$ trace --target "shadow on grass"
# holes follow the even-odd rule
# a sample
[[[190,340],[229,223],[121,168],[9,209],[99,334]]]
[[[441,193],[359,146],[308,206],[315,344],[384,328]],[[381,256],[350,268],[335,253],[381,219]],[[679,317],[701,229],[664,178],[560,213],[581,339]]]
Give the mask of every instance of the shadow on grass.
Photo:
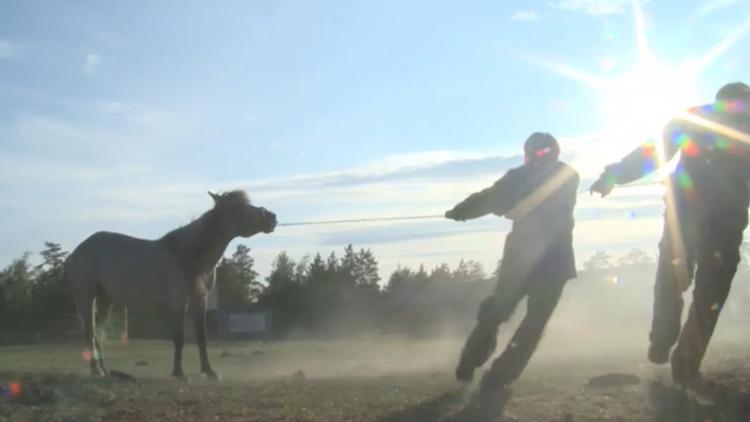
[[[464,390],[453,391],[445,393],[407,408],[392,413],[380,418],[376,422],[493,422],[502,417],[505,408],[511,396],[511,389],[504,389],[483,394],[477,393],[467,400]]]
[[[654,382],[649,387],[649,396],[656,411],[655,420],[659,422],[685,422],[698,421],[727,422],[743,422],[750,421],[750,393],[716,383],[709,382],[702,386],[694,393],[689,393],[682,389],[673,386],[669,386],[659,382]]]
[[[512,395],[512,390],[506,386],[500,389],[483,392],[479,392],[473,396],[469,402],[458,412],[445,419],[444,422],[494,422],[499,420],[503,417],[505,409]]]
[[[377,422],[434,422],[441,421],[449,413],[464,403],[464,394],[463,390],[457,390],[448,392],[427,400],[420,402],[415,405],[394,412],[386,415],[378,419]]]

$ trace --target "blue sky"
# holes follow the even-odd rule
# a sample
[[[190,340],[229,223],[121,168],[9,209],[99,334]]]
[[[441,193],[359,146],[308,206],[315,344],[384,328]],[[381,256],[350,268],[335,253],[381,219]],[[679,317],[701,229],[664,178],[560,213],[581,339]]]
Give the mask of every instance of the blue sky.
[[[58,241],[69,250],[95,230],[106,229],[152,238],[199,215],[211,204],[205,190],[247,188],[255,202],[277,211],[282,221],[442,212],[467,194],[483,187],[520,161],[520,144],[531,131],[553,132],[585,178],[651,133],[662,115],[649,104],[662,103],[660,82],[690,94],[672,106],[708,100],[723,82],[749,79],[750,3],[733,0],[684,1],[574,0],[467,2],[411,1],[95,2],[31,1],[0,4],[0,210],[4,217],[0,227],[0,264],[41,247],[44,240]],[[274,255],[285,248],[297,259],[307,252],[339,250],[347,243],[373,248],[385,274],[397,265],[478,259],[490,267],[499,256],[506,222],[488,218],[462,225],[442,221],[402,224],[279,229],[276,234],[249,239],[263,274]],[[652,252],[660,233],[660,197],[658,189],[626,189],[608,202],[582,197],[576,239],[580,260],[598,248],[618,252],[637,245]],[[647,72],[645,77],[633,72],[644,59],[645,45],[663,73]],[[682,79],[670,76],[707,57],[701,71]],[[604,90],[589,79],[609,80]],[[640,45],[636,16],[642,17]]]

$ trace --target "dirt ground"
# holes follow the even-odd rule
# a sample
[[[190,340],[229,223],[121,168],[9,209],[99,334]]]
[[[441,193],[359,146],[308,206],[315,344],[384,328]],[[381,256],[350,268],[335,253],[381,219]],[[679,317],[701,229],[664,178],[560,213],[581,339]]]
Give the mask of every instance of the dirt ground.
[[[193,345],[186,345],[184,368],[191,380],[184,382],[170,378],[172,343],[159,341],[132,341],[128,344],[110,343],[104,347],[107,366],[135,377],[132,381],[89,378],[79,345],[46,345],[0,348],[0,383],[4,388],[4,398],[0,400],[0,421],[132,421],[139,420],[190,421],[374,421],[378,422],[435,421],[450,419],[474,392],[452,380],[452,368],[461,343],[457,341],[408,341],[390,338],[365,338],[351,341],[290,341],[267,343],[210,344],[210,355],[215,368],[222,376],[222,382],[211,382],[198,374],[197,352]],[[723,387],[714,400],[686,395],[670,386],[668,369],[646,363],[641,343],[631,348],[618,347],[610,351],[585,351],[572,340],[559,347],[544,345],[520,380],[514,385],[502,421],[750,421],[750,341],[729,341],[713,345],[704,368],[705,376]]]

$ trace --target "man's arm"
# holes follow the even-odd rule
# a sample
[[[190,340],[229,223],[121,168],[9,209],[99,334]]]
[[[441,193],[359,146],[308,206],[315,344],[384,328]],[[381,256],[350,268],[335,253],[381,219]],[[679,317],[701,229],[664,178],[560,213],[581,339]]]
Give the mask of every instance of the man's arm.
[[[445,213],[446,218],[461,221],[478,218],[491,213],[501,216],[514,207],[517,201],[516,196],[516,192],[518,185],[516,182],[516,172],[511,170],[490,187],[471,195],[451,209]]]
[[[599,193],[603,196],[608,195],[615,185],[629,183],[639,179],[651,173],[661,165],[661,161],[656,143],[651,140],[638,147],[618,162],[606,166],[604,171],[597,181],[593,183],[589,191]],[[671,160],[682,145],[686,143],[685,133],[678,121],[672,121],[665,129],[662,137],[663,157],[664,162]]]

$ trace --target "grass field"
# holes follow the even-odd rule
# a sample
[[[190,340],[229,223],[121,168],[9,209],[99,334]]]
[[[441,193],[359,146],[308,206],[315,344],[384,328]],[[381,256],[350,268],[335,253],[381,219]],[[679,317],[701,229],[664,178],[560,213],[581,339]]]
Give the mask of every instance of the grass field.
[[[293,341],[270,343],[210,344],[209,349],[214,366],[223,378],[218,384],[204,379],[198,373],[197,351],[193,345],[187,345],[184,366],[190,382],[170,379],[172,348],[168,341],[132,341],[128,344],[107,343],[104,356],[109,367],[135,376],[133,383],[90,378],[78,345],[47,345],[0,348],[0,380],[4,385],[16,380],[24,391],[19,398],[1,401],[0,420],[98,421],[121,420],[213,421],[220,420],[267,421],[367,421],[390,422],[439,420],[460,408],[472,392],[452,380],[452,368],[460,344],[456,341],[406,341],[390,338],[370,338],[347,341]],[[616,351],[587,353],[572,340],[557,347],[547,340],[521,379],[513,387],[513,394],[505,412],[504,421],[688,421],[697,416],[702,421],[736,420],[750,403],[738,399],[737,391],[750,391],[749,342],[734,341],[714,345],[705,364],[706,375],[733,389],[735,395],[719,404],[655,393],[653,381],[668,380],[668,369],[645,364],[640,346],[629,349],[618,347]],[[641,378],[640,384],[593,387],[586,384],[593,377],[613,373],[634,374]]]

